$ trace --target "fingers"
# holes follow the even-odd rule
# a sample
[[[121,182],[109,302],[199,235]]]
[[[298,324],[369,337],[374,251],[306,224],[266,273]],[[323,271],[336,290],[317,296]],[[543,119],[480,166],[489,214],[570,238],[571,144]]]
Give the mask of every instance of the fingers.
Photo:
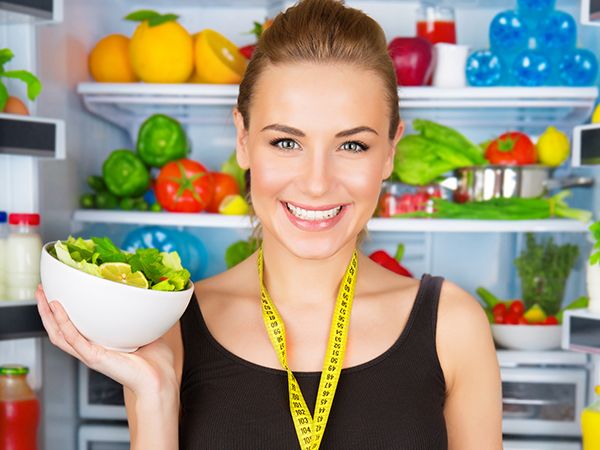
[[[74,350],[66,341],[58,325],[41,286],[40,284],[35,294],[37,302],[37,308],[51,343],[72,356],[77,358],[79,357]]]

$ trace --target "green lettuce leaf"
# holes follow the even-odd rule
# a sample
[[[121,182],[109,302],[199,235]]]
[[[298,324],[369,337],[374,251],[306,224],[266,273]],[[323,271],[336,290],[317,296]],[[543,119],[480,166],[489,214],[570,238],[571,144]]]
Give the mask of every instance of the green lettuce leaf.
[[[170,252],[161,252],[162,260],[163,265],[172,270],[177,271],[182,270],[183,268],[181,263],[181,259],[176,251]]]
[[[168,281],[170,280],[164,280],[152,286],[151,289],[155,290],[164,291],[173,291],[175,290],[175,286]]]
[[[100,277],[99,266],[93,263],[89,263],[85,260],[77,261],[72,258],[67,245],[62,242],[57,241],[54,246],[56,253],[58,259],[62,262],[74,268],[96,276]]]

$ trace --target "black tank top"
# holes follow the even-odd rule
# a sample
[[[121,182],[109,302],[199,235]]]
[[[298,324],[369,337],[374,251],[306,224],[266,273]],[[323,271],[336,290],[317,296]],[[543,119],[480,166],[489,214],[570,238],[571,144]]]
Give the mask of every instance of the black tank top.
[[[342,370],[330,415],[320,449],[353,450],[447,450],[447,434],[443,411],[445,396],[445,381],[436,352],[435,335],[439,293],[443,279],[425,274],[421,279],[417,296],[404,329],[393,346],[373,360]],[[296,450],[300,449],[289,409],[287,376],[285,371],[257,365],[234,355],[217,342],[208,330],[194,296],[180,321],[184,352],[184,361],[181,386],[180,450]],[[294,372],[312,415],[316,400],[320,372]]]

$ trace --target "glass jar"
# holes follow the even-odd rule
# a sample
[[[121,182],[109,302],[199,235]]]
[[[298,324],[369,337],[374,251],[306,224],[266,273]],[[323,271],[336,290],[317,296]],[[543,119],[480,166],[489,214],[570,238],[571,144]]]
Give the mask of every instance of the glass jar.
[[[6,284],[6,249],[7,227],[7,213],[3,211],[0,211],[0,301],[7,299]]]
[[[18,365],[0,366],[0,449],[7,450],[37,450],[37,434],[40,417],[40,406],[35,394],[27,382],[26,377],[29,371],[27,367]]]
[[[8,298],[12,300],[29,300],[34,298],[35,292],[40,281],[40,260],[42,244],[39,232],[40,214],[9,214],[9,232],[6,244],[6,285]]]
[[[431,44],[442,43],[456,44],[456,31],[454,9],[448,6],[435,5],[428,3],[421,3],[417,10],[416,34],[420,37],[427,39]]]

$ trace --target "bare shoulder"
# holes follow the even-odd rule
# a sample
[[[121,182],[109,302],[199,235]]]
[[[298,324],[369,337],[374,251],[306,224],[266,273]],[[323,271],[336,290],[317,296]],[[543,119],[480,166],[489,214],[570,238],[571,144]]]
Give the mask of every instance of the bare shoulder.
[[[462,368],[480,364],[491,364],[496,365],[496,356],[488,320],[480,303],[471,295],[453,282],[445,280],[442,285],[439,302],[438,311],[437,336],[436,341],[438,353],[448,388],[451,389],[453,384],[460,375]],[[465,358],[469,364],[465,365]]]

